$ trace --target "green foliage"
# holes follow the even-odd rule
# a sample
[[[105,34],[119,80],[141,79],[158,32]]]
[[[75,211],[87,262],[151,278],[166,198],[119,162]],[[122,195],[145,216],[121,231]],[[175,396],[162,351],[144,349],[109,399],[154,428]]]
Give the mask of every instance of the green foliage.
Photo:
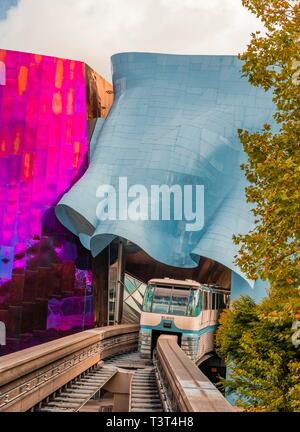
[[[269,282],[269,295],[261,304],[257,305],[248,297],[242,297],[233,303],[232,308],[222,314],[217,335],[217,349],[231,370],[230,378],[222,384],[239,397],[239,405],[248,411],[300,411],[300,349],[292,343],[293,323],[300,320],[299,288],[300,284],[300,2],[295,0],[242,0],[243,5],[263,21],[266,33],[254,32],[245,53],[240,56],[243,61],[243,73],[253,85],[273,92],[276,111],[274,118],[279,128],[272,130],[269,124],[262,125],[262,131],[254,133],[239,129],[239,136],[249,160],[242,167],[250,184],[246,189],[247,201],[254,205],[255,226],[248,234],[235,236],[234,241],[241,246],[235,261],[247,276],[254,280],[260,278]]]
[[[252,279],[260,278],[269,280],[272,289],[285,289],[287,285],[299,287],[300,281],[300,82],[300,1],[272,0],[242,0],[243,5],[258,16],[263,22],[267,30],[265,36],[258,32],[252,34],[252,38],[246,52],[240,56],[244,63],[243,72],[252,84],[274,92],[274,100],[277,110],[274,116],[279,128],[278,133],[273,134],[269,125],[264,125],[263,131],[251,134],[247,131],[240,130],[239,135],[245,151],[248,155],[249,163],[242,165],[250,185],[246,190],[247,201],[254,204],[255,227],[249,234],[234,237],[234,241],[240,245],[240,253],[236,260],[241,269]]]
[[[234,391],[238,398],[237,405],[248,411],[300,411],[300,373],[299,352],[292,342],[292,326],[299,303],[298,295],[296,291],[288,298],[279,298],[278,294],[270,296],[259,305],[256,305],[250,297],[243,296],[234,302],[231,309],[224,311],[221,317],[221,325],[217,333],[217,346],[218,352],[225,360],[231,371],[229,380],[223,380],[222,384],[227,391]],[[290,308],[290,300],[293,300],[293,306]]]

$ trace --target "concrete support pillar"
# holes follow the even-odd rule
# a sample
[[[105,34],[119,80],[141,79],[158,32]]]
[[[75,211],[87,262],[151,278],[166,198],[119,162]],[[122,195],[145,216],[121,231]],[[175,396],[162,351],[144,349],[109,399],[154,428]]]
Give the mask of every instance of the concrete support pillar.
[[[130,400],[130,391],[131,383],[133,376],[133,372],[126,371],[126,372],[122,371],[118,371],[105,385],[103,389],[109,392],[114,395],[113,412],[128,412],[130,407],[129,408]]]
[[[120,238],[118,244],[118,249],[117,272],[117,282],[116,286],[115,309],[115,324],[121,324],[123,312],[124,285],[125,262],[124,240]]]
[[[109,265],[109,247],[107,247],[95,258],[93,258],[92,266],[93,274],[93,284],[94,306],[94,326],[99,327],[106,326],[108,322],[108,287]]]

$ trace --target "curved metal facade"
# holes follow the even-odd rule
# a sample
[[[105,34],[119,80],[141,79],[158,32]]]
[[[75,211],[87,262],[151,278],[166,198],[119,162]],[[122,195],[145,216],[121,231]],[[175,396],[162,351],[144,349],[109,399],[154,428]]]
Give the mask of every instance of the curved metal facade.
[[[252,216],[244,195],[245,179],[239,165],[246,159],[236,132],[238,128],[257,130],[266,122],[272,123],[273,106],[272,95],[251,86],[246,79],[241,77],[241,62],[234,56],[189,56],[139,53],[122,53],[112,57],[115,100],[107,120],[96,127],[92,143],[92,153],[90,165],[85,174],[61,200],[56,209],[57,217],[67,228],[80,237],[81,241],[95,256],[116,236],[124,237],[138,245],[155,259],[169,265],[180,267],[196,267],[201,255],[218,261],[242,276],[239,269],[234,266],[233,261],[237,249],[232,240],[232,234],[247,232],[252,226]],[[205,185],[204,199],[205,221],[203,229],[192,232],[186,231],[184,221],[129,221],[99,221],[95,213],[99,201],[95,193],[100,184],[111,184],[117,188],[120,175],[128,178],[128,184],[154,185]]]

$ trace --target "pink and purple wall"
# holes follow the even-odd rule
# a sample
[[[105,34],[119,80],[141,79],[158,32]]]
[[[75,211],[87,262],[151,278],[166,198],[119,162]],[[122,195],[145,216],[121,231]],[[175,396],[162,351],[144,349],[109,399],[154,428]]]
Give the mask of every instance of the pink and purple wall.
[[[5,323],[7,330],[7,346],[1,349],[1,354],[14,351],[72,332],[93,326],[92,281],[90,255],[79,243],[76,237],[61,226],[54,214],[54,207],[61,197],[86,170],[88,161],[86,78],[86,65],[82,62],[12,51],[0,50],[0,244],[0,320]]]

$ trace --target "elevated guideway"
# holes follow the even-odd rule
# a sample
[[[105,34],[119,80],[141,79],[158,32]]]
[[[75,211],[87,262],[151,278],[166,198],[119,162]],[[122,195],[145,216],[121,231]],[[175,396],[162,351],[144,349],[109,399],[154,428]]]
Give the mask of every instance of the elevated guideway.
[[[92,369],[81,375],[53,394],[44,401],[40,403],[32,410],[39,412],[77,412],[90,400],[96,396],[101,390],[101,389],[117,372],[116,368],[103,367],[99,366]]]
[[[0,411],[10,411],[21,412],[28,411],[47,398],[55,394],[58,390],[63,388],[88,370],[100,364],[105,359],[114,355],[137,350],[139,325],[120,325],[118,326],[104,327],[82,332],[4,356],[0,358]]]
[[[178,346],[176,336],[161,335],[158,339],[153,359],[142,359],[137,351],[139,326],[135,325],[120,325],[86,331],[0,358],[0,411],[70,412],[83,411],[166,412],[200,412],[235,411],[218,390]]]
[[[227,401],[222,394],[208,379],[188,357],[178,345],[176,336],[161,335],[158,340],[156,350],[154,356],[154,360],[158,373],[159,380],[165,396],[165,405],[169,411],[190,412],[231,412],[235,410]]]

